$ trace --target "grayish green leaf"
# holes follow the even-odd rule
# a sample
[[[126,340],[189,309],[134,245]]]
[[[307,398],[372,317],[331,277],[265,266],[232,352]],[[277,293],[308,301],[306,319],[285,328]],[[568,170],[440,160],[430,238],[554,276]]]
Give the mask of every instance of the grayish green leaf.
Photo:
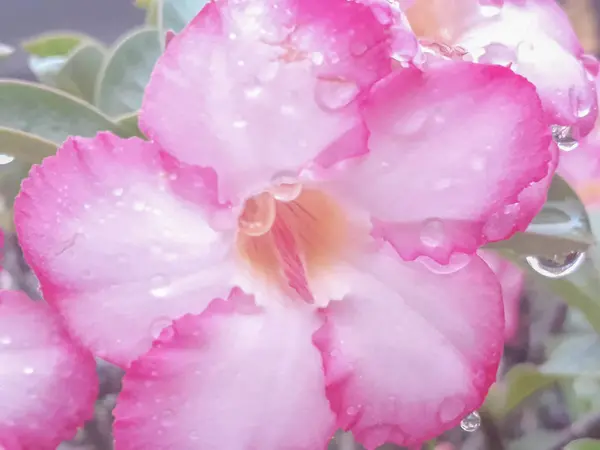
[[[504,417],[531,395],[555,383],[560,378],[553,375],[541,373],[535,365],[529,364],[520,364],[513,367],[506,375],[502,381],[493,385],[486,399],[485,408],[494,416],[498,418]]]
[[[56,153],[57,147],[55,143],[46,140],[39,137],[19,130],[0,127],[0,155],[10,155],[22,161],[28,162],[32,164],[41,162],[44,158],[52,155]]]
[[[46,33],[32,38],[22,43],[23,49],[32,55],[40,57],[65,56],[84,41],[94,40],[86,35],[76,32],[59,32],[57,33]]]
[[[568,444],[565,448],[565,450],[600,450],[600,440],[589,439],[580,439],[572,442]]]
[[[57,144],[62,143],[69,135],[94,136],[98,131],[107,130],[117,134],[127,136],[127,132],[95,108],[79,99],[63,92],[37,84],[12,80],[0,80],[0,127],[16,129],[39,137]]]
[[[584,376],[600,378],[600,336],[595,333],[580,333],[576,334],[566,334],[560,337],[549,353],[547,361],[539,367],[540,373],[561,377],[570,377],[574,378]]]
[[[96,81],[104,60],[106,52],[103,46],[93,42],[86,42],[75,49],[61,67],[55,77],[55,84],[59,89],[63,90],[92,103],[94,99]]]
[[[116,121],[121,127],[127,131],[130,136],[136,136],[141,138],[146,139],[145,135],[141,131],[138,126],[138,112],[128,114],[124,115],[116,119]]]
[[[208,2],[208,0],[159,0],[162,2],[161,15],[161,27],[163,34],[168,30],[172,30],[176,32],[180,32],[201,10]]]
[[[58,74],[64,65],[68,58],[67,56],[59,56],[41,57],[33,55],[28,58],[28,66],[31,71],[41,83],[50,86],[56,86],[56,79]]]
[[[95,103],[103,111],[109,115],[114,116],[122,115],[136,111],[140,108],[145,88],[149,81],[151,73],[157,60],[162,52],[159,37],[159,32],[154,29],[143,29],[135,31],[121,39],[107,59],[97,83],[95,97]]]

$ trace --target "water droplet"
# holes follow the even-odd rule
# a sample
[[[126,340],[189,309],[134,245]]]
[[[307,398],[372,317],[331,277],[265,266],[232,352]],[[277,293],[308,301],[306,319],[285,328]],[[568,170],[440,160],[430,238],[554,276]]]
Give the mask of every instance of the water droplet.
[[[113,194],[114,196],[119,197],[123,195],[124,191],[124,189],[122,188],[116,188],[114,189],[113,190]]]
[[[30,375],[34,373],[34,368],[30,367],[26,367],[23,369],[23,373],[27,375]]]
[[[171,327],[172,320],[167,317],[161,317],[152,322],[151,327],[151,333],[154,338],[158,339],[162,332],[166,329]]]
[[[261,86],[258,85],[247,88],[245,91],[245,94],[247,98],[256,98],[261,94],[263,89]]]
[[[14,159],[14,156],[9,155],[5,154],[0,154],[0,165],[3,165],[11,163]]]
[[[323,64],[325,59],[325,58],[322,52],[313,52],[311,55],[311,60],[312,60],[314,64],[319,66]]]
[[[339,79],[319,79],[315,89],[315,94],[316,100],[324,109],[333,110],[341,109],[351,103],[356,98],[359,93],[359,88],[355,83]]]
[[[159,298],[162,298],[167,297],[170,291],[169,287],[164,286],[166,287],[155,288],[151,289],[150,292],[152,296]]]
[[[477,411],[474,411],[462,420],[460,425],[462,429],[467,432],[474,432],[478,430],[481,424],[481,417]]]
[[[368,49],[368,48],[367,44],[362,40],[357,41],[353,42],[350,45],[350,52],[355,56],[360,56],[366,53]]]
[[[346,413],[351,416],[353,416],[357,414],[359,409],[357,407],[353,406],[349,406],[346,410]]]
[[[472,259],[468,255],[460,253],[454,253],[450,258],[448,264],[441,264],[434,260],[428,257],[422,257],[418,258],[429,270],[435,273],[442,275],[454,273],[464,268]]]
[[[553,138],[559,148],[564,151],[569,151],[573,150],[579,146],[578,141],[573,137],[572,130],[571,126],[552,125],[551,129]]]
[[[271,61],[266,64],[259,72],[257,75],[258,80],[262,82],[268,82],[272,80],[276,77],[279,70],[279,63],[275,61]]]
[[[485,17],[489,18],[494,17],[500,14],[501,10],[501,8],[497,6],[491,5],[482,5],[480,8],[481,14]]]
[[[243,211],[238,220],[239,231],[251,236],[259,236],[268,232],[274,223],[276,212],[275,198],[269,193],[266,192],[250,198],[245,203]]]
[[[286,202],[292,201],[299,197],[302,191],[302,184],[298,182],[296,177],[288,175],[278,175],[273,178],[273,187],[269,189],[274,198],[279,201]]]
[[[569,95],[572,109],[574,115],[579,118],[583,118],[590,114],[591,110],[593,106],[593,96],[575,89],[571,88],[569,91]]]
[[[233,127],[238,129],[242,129],[247,127],[248,123],[246,120],[235,120],[233,123]]]
[[[546,277],[555,279],[564,277],[573,273],[582,265],[586,258],[585,252],[572,252],[565,255],[557,255],[553,258],[547,258],[535,256],[528,256],[526,260],[530,267],[538,273]]]
[[[423,225],[420,235],[421,242],[428,247],[434,248],[439,246],[443,244],[445,236],[443,223],[438,219],[431,219],[426,221]]]

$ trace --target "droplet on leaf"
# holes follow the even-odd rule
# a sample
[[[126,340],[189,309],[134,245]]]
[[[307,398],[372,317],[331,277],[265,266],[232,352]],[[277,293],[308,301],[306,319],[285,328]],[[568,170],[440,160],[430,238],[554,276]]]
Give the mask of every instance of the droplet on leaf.
[[[525,259],[532,269],[541,275],[550,278],[561,278],[573,273],[578,269],[585,260],[586,256],[584,252],[572,252],[565,255],[557,255],[553,258],[547,258],[535,256],[529,256]]]

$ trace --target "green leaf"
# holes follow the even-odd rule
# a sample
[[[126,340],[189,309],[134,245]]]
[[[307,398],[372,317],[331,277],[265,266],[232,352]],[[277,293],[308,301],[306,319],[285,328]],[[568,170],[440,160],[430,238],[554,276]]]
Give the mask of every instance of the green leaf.
[[[510,250],[518,255],[527,256],[532,255],[551,259],[558,255],[564,255],[573,252],[579,252],[587,250],[595,241],[591,228],[589,217],[583,204],[575,192],[561,176],[555,175],[548,193],[548,199],[542,210],[534,219],[525,232],[515,234],[511,239],[492,244],[487,247],[492,248]]]
[[[145,135],[141,131],[138,126],[138,112],[128,114],[124,115],[116,119],[116,122],[130,134],[130,136],[136,136],[141,138],[146,139]]]
[[[149,81],[151,73],[157,60],[162,52],[159,37],[158,31],[154,29],[137,30],[121,39],[108,58],[99,77],[96,88],[95,103],[104,112],[112,116],[122,115],[136,111],[140,108],[145,88]]]
[[[522,437],[509,443],[508,450],[539,450],[552,447],[561,436],[561,431],[543,430],[535,430],[528,433]]]
[[[498,418],[503,418],[527,398],[538,391],[551,385],[557,381],[559,377],[552,375],[541,373],[534,364],[520,364],[513,367],[506,375],[502,381],[495,384],[491,389],[485,404],[487,410],[494,416]]]
[[[595,333],[579,333],[575,334],[567,334],[560,337],[555,345],[550,352],[546,362],[539,367],[539,371],[544,374],[559,377],[589,377],[600,378],[600,336]]]
[[[0,127],[11,128],[35,135],[59,145],[70,135],[76,135],[90,137],[103,130],[111,131],[122,136],[129,136],[128,132],[90,105],[70,95],[57,90],[33,83],[11,80],[0,80]]]
[[[77,32],[60,32],[58,33],[46,33],[32,38],[22,43],[23,49],[32,55],[40,57],[65,56],[84,41],[88,41],[92,39],[88,36]]]
[[[56,86],[56,79],[58,74],[68,59],[67,56],[61,56],[41,57],[33,55],[28,58],[28,66],[31,71],[41,83],[50,86]]]
[[[33,164],[41,162],[44,158],[52,155],[56,153],[57,147],[55,143],[48,141],[37,136],[14,129],[0,127],[0,148],[4,153],[19,159]]]
[[[163,32],[162,34],[168,30],[172,30],[176,32],[180,32],[201,10],[208,2],[208,0],[162,0],[161,19],[161,28]]]
[[[14,49],[6,44],[0,43],[0,59],[10,56],[14,51]]]
[[[103,46],[93,42],[88,42],[82,44],[73,51],[62,65],[55,77],[55,86],[63,90],[92,103],[94,99],[96,81],[104,60],[106,52]]]
[[[581,439],[573,441],[566,446],[564,450],[600,450],[600,440],[589,439]]]

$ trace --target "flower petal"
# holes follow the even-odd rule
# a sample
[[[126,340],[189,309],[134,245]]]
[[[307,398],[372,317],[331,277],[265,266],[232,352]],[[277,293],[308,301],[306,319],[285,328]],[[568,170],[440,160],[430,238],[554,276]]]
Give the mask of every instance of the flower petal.
[[[482,404],[490,385],[494,382],[502,348],[504,321],[499,287],[493,274],[484,262],[475,256],[457,255],[450,266],[441,266],[431,262],[403,262],[387,245],[377,253],[364,256],[353,277],[351,291],[340,301],[330,303],[325,313],[327,322],[314,338],[324,357],[328,397],[343,429],[352,431],[357,440],[370,450],[389,441],[404,446],[421,443],[458,424],[462,418]]]
[[[396,71],[377,85],[365,108],[367,124],[371,132],[369,147],[372,153],[354,170],[349,170],[331,187],[370,211],[376,221],[376,233],[391,241],[405,259],[413,259],[420,255],[429,255],[441,262],[447,261],[453,251],[472,253],[486,241],[506,238],[517,230],[523,230],[542,205],[543,197],[520,204],[520,214],[506,216],[504,208],[517,202],[519,194],[532,183],[547,177],[552,161],[551,137],[543,121],[539,100],[532,85],[506,68],[451,61],[431,65],[425,73],[413,68]]]
[[[49,306],[41,302],[33,302],[22,293],[3,290],[0,294],[0,405],[0,448],[8,450],[56,448],[62,441],[73,437],[77,429],[93,416],[95,402],[98,391],[98,382],[94,358],[71,340],[59,319]]]
[[[283,172],[298,172],[338,139],[360,124],[355,99],[364,87],[369,86],[391,70],[387,30],[392,24],[382,25],[367,6],[344,0],[331,0],[325,3],[321,0],[222,0],[209,3],[184,31],[174,38],[158,62],[145,96],[140,118],[140,127],[146,134],[182,161],[215,168],[219,176],[219,193],[223,199],[240,199],[262,189]],[[173,114],[183,110],[186,114]]]
[[[121,365],[149,349],[154,336],[173,319],[187,313],[200,313],[211,299],[224,295],[229,291],[229,257],[233,242],[232,233],[217,233],[210,228],[206,221],[215,205],[213,191],[200,169],[182,167],[161,152],[156,145],[136,139],[124,140],[103,132],[94,139],[73,138],[67,141],[54,157],[47,158],[41,166],[34,167],[15,204],[16,227],[26,258],[40,280],[44,298],[61,312],[73,333],[98,356]]]
[[[173,328],[166,330],[149,353],[133,363],[124,380],[124,386],[115,411],[115,430],[116,450],[155,449],[175,448],[179,450],[215,449],[312,450],[325,448],[335,429],[335,421],[326,398],[321,358],[311,341],[311,335],[322,323],[315,314],[307,314],[292,307],[273,308],[263,313],[248,305],[238,296],[226,302],[217,299],[201,316],[187,316],[175,322]]]
[[[521,74],[535,85],[544,105],[548,124],[574,125],[577,136],[583,136],[590,132],[597,115],[597,103],[593,78],[586,67],[588,60],[565,13],[555,0],[505,0],[502,6],[484,5],[477,0],[453,0],[462,14],[454,16],[446,14],[449,9],[448,3],[436,0],[418,0],[413,12],[409,11],[409,18],[422,17],[425,4],[429,7],[425,16],[429,27],[416,27],[417,33],[424,32],[451,45],[458,45],[464,48],[479,62],[509,66],[517,73]]]
[[[503,258],[493,251],[478,251],[479,255],[495,273],[501,286],[504,308],[505,325],[504,332],[505,341],[511,340],[514,336],[517,330],[519,323],[519,312],[520,302],[525,276],[523,271],[511,262]]]

